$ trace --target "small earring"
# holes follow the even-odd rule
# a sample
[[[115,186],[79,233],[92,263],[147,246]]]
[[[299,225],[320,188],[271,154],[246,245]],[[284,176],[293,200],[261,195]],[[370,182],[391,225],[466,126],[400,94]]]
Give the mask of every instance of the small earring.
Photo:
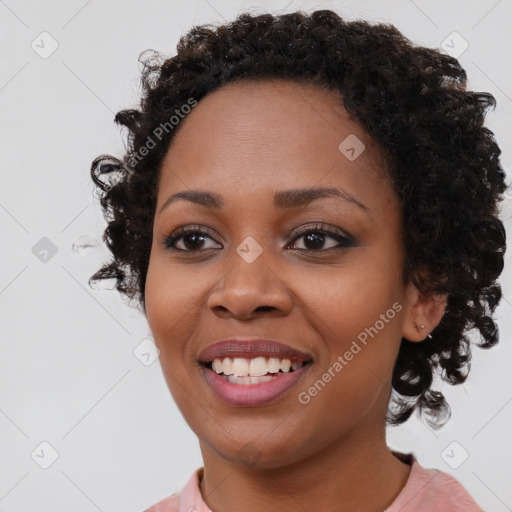
[[[415,323],[417,322],[413,322],[413,327],[417,329],[418,327],[419,326]],[[432,339],[432,335],[429,333],[428,335],[427,333],[427,338]],[[422,330],[426,328],[425,327],[424,325],[420,325],[420,327]]]
[[[432,336],[429,332],[427,335],[427,338],[432,339]],[[420,325],[420,327],[422,330],[426,327],[424,325]]]

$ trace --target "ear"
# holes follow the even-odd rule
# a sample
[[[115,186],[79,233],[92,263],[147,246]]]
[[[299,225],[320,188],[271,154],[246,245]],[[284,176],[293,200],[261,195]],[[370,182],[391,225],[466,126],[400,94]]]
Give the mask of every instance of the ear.
[[[406,291],[406,304],[403,322],[402,337],[412,342],[418,342],[426,340],[431,331],[439,324],[444,314],[447,303],[447,294],[426,296],[423,296],[413,283],[408,283]]]

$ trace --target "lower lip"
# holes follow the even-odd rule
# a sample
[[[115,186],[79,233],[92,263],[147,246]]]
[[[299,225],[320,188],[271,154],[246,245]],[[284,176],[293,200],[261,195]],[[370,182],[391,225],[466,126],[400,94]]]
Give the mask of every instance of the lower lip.
[[[278,373],[271,381],[254,384],[234,384],[229,382],[208,367],[202,366],[201,367],[205,380],[219,397],[227,403],[234,406],[257,406],[269,403],[280,397],[292,388],[310,367],[311,362],[292,372]]]

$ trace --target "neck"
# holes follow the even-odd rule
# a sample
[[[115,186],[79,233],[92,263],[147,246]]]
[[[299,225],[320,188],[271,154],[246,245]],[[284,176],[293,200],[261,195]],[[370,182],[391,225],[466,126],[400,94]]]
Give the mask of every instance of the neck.
[[[405,485],[410,472],[410,466],[402,462],[392,454],[385,442],[385,429],[378,435],[366,433],[359,427],[356,432],[346,436],[313,455],[289,464],[263,469],[255,467],[250,468],[228,461],[200,443],[204,462],[204,471],[201,483],[201,493],[209,508],[216,512],[227,512],[233,510],[243,510],[247,512],[255,512],[263,510],[285,510],[289,511],[322,510],[381,512],[391,505]]]

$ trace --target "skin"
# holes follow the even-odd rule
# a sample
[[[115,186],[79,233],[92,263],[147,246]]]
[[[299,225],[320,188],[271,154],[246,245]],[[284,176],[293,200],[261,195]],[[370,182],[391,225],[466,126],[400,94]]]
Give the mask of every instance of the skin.
[[[387,176],[384,155],[365,131],[340,105],[336,93],[308,84],[282,80],[228,84],[203,98],[180,125],[161,168],[145,297],[147,319],[160,353],[160,362],[171,393],[189,426],[198,436],[204,463],[204,474],[200,486],[203,499],[214,512],[277,510],[331,510],[380,512],[394,501],[407,481],[411,468],[392,455],[385,441],[385,416],[390,395],[392,371],[402,338],[421,343],[442,318],[446,300],[422,297],[412,284],[404,285],[401,278],[403,260],[401,206]],[[293,389],[269,405],[236,408],[221,401],[205,382],[196,361],[201,351],[214,342],[238,335],[256,336],[275,339],[312,355],[314,363]],[[298,394],[309,389],[366,328],[373,325],[396,301],[403,307],[308,404],[299,403]],[[275,208],[273,198],[275,191],[319,186],[335,187],[353,195],[367,210],[336,196],[322,198],[295,209]],[[159,212],[169,195],[188,189],[202,189],[221,195],[225,204],[217,211],[180,199]],[[164,247],[165,238],[178,227],[197,224],[213,230],[197,242],[186,236],[175,243],[182,252]],[[349,134],[355,134],[366,146],[361,155],[351,162],[337,147]],[[264,250],[256,260],[248,264],[235,250],[250,235]],[[354,242],[336,250],[340,243],[329,235],[318,234],[314,225],[320,222],[351,236]],[[312,226],[305,235],[290,237],[297,226]],[[307,241],[311,232],[321,239]]]

